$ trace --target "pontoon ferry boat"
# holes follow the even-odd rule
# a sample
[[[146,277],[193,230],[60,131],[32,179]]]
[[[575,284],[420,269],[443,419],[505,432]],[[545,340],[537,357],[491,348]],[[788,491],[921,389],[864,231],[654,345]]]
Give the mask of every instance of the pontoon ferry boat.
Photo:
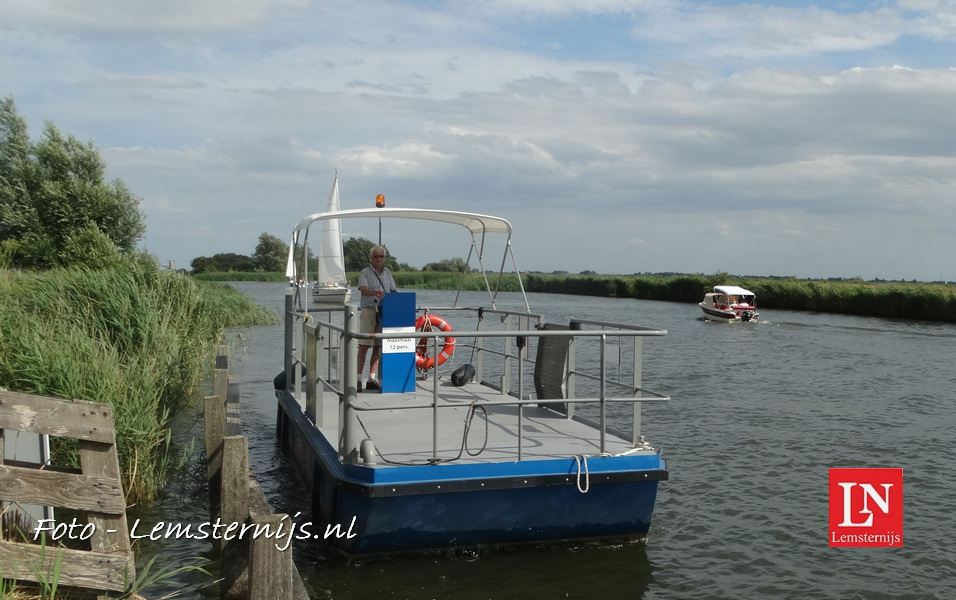
[[[382,333],[360,334],[355,305],[309,307],[305,292],[293,287],[287,296],[285,371],[277,377],[278,441],[310,493],[314,532],[333,532],[325,541],[350,556],[590,540],[621,540],[645,537],[650,527],[659,482],[669,478],[664,459],[642,434],[642,404],[669,399],[642,386],[642,342],[667,334],[665,330],[579,319],[558,326],[531,312],[524,290],[507,295],[519,305],[505,308],[498,287],[503,278],[519,273],[511,248],[512,224],[499,217],[445,210],[386,208],[347,210],[310,215],[295,225],[296,235],[329,219],[425,220],[432,226],[458,226],[471,235],[467,264],[478,263],[485,285],[480,306],[460,306],[461,292],[449,292],[449,301],[440,306],[411,305],[411,322],[448,325],[425,331],[409,326],[388,327],[389,311],[384,309]],[[381,393],[358,392],[356,369],[358,339],[379,339],[383,345]],[[500,241],[503,252],[497,275],[484,272],[492,237]],[[410,366],[410,381],[396,376],[388,362]],[[395,295],[395,306],[408,305],[407,291]],[[514,272],[505,273],[509,260]]]

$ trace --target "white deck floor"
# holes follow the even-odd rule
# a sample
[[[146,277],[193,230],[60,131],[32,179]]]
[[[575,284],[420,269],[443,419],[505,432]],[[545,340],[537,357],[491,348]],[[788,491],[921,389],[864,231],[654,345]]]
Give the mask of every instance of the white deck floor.
[[[415,393],[392,393],[366,392],[358,394],[358,405],[363,408],[386,408],[382,410],[359,410],[358,418],[366,436],[373,441],[381,458],[380,467],[390,463],[424,463],[434,458],[459,462],[494,462],[518,460],[518,406],[484,405],[486,413],[477,408],[472,419],[465,450],[461,447],[472,402],[480,406],[487,402],[515,400],[486,386],[474,383],[457,388],[448,381],[439,381],[437,453],[433,451],[433,380],[418,381]],[[597,455],[601,453],[599,430],[536,405],[525,405],[522,417],[522,460]],[[337,395],[327,391],[321,430],[328,440],[338,440],[339,407]],[[611,454],[624,453],[632,449],[630,443],[609,433],[605,436],[606,451]],[[299,403],[304,407],[304,394],[299,394]],[[400,409],[401,406],[423,406],[428,407]]]

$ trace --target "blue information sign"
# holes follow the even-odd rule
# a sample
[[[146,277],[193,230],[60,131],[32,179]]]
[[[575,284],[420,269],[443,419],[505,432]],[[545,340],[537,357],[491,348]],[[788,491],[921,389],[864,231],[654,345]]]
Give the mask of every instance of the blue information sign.
[[[382,339],[381,374],[382,393],[396,393],[413,392],[415,388],[415,309],[416,295],[412,292],[387,293],[382,302],[382,333],[408,333],[408,338]]]

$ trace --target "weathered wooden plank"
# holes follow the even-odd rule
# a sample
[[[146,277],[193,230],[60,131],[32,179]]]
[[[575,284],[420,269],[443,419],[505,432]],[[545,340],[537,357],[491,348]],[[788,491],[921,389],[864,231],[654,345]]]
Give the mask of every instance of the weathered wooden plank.
[[[115,443],[115,433],[112,410],[109,404],[57,398],[0,390],[0,429],[11,429],[109,443]]]
[[[118,479],[98,477],[43,470],[0,465],[0,500],[39,505],[60,507],[118,515],[125,513],[126,506],[123,491]]]
[[[86,551],[47,547],[23,543],[0,541],[0,570],[5,578],[27,581],[38,581],[38,575],[46,580],[53,580],[52,573],[57,572],[59,585],[82,587],[98,590],[123,591],[125,586],[124,577],[131,581],[135,579],[132,560],[123,555],[115,555]]]
[[[133,564],[133,554],[130,548],[127,519],[125,509],[116,515],[106,515],[94,513],[89,513],[89,521],[96,528],[90,540],[92,550],[99,552],[114,553],[127,556],[130,563],[130,573],[135,575]],[[117,450],[115,444],[106,444],[82,440],[77,444],[81,467],[84,475],[92,477],[113,479],[119,486],[121,481]]]

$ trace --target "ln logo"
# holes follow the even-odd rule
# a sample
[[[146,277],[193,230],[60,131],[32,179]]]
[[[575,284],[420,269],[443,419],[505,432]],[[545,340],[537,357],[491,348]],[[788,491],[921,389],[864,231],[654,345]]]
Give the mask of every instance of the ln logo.
[[[829,473],[829,547],[867,547],[882,546],[893,547],[902,546],[903,523],[902,498],[903,487],[902,468],[830,468]]]

